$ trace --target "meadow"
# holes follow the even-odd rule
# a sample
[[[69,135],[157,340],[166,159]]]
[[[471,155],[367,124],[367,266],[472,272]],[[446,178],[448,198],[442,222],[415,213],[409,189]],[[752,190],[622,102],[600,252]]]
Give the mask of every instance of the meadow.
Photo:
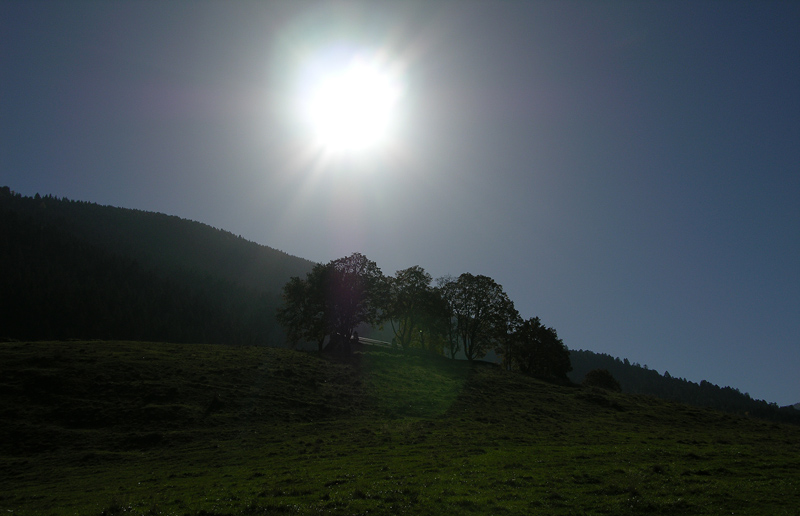
[[[399,354],[375,349],[340,358],[275,348],[128,342],[69,341],[0,343],[0,513],[7,515],[185,515],[314,514],[359,515],[402,514],[573,514],[748,514],[797,515],[800,509],[800,428],[655,399],[575,386],[553,385],[481,363],[470,364],[435,357]]]

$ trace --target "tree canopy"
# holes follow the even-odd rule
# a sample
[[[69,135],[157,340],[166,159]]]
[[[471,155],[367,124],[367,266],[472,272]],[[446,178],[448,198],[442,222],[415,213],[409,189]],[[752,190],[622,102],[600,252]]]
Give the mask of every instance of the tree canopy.
[[[329,262],[326,306],[328,310],[330,327],[336,334],[350,338],[358,325],[362,323],[375,324],[380,322],[387,297],[387,286],[386,279],[374,261],[359,253],[355,254]]]
[[[541,378],[566,379],[568,372],[572,369],[569,357],[569,351],[557,334],[554,328],[544,326],[538,316],[524,321],[516,328],[511,340],[511,344],[506,358],[510,363],[512,368],[516,368],[524,374]]]
[[[419,265],[398,271],[395,276],[389,278],[389,296],[384,318],[388,320],[394,334],[393,342],[404,350],[413,348],[422,349],[435,354],[441,354],[447,343],[449,312],[439,289],[432,287],[432,277]]]
[[[553,328],[544,326],[538,317],[523,320],[501,285],[488,276],[463,273],[457,278],[447,276],[437,279],[435,288],[431,275],[418,265],[397,271],[394,277],[385,277],[375,263],[358,252],[350,256],[315,266],[305,279],[294,277],[283,287],[283,305],[278,311],[278,320],[285,329],[292,345],[304,340],[316,342],[321,351],[327,336],[350,339],[357,326],[362,323],[373,325],[388,322],[393,330],[395,344],[405,351],[415,347],[439,354],[445,349],[451,358],[462,356],[470,361],[480,359],[493,350],[502,357],[506,368],[542,378],[564,379],[571,368],[568,350]]]
[[[596,387],[617,392],[621,392],[621,387],[619,383],[607,369],[594,369],[586,374],[583,385],[592,387]]]
[[[380,322],[387,297],[387,286],[385,277],[375,263],[359,252],[336,260],[324,265],[318,264],[307,274],[306,278],[292,277],[283,288],[283,305],[277,310],[277,319],[284,328],[291,344],[295,345],[302,340],[315,341],[321,351],[327,335],[348,339],[352,338],[356,328],[361,323],[376,324]]]
[[[278,322],[282,325],[287,334],[287,339],[295,347],[300,341],[305,340],[316,342],[321,351],[325,338],[330,332],[328,301],[329,297],[327,293],[331,267],[317,263],[307,275],[305,279],[298,277],[292,277],[283,288],[283,305],[278,308],[277,315]]]
[[[509,321],[519,317],[513,303],[501,286],[487,276],[464,273],[458,279],[445,283],[442,290],[455,321],[455,329],[465,356],[470,361],[481,358],[501,339],[505,338]]]

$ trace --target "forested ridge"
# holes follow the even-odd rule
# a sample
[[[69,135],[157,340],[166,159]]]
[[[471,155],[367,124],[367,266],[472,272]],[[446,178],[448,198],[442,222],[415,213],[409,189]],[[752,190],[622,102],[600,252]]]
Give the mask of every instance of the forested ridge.
[[[571,350],[570,357],[573,369],[568,375],[573,382],[581,382],[589,371],[600,369],[609,371],[620,384],[622,393],[648,395],[667,400],[720,410],[727,412],[787,422],[800,423],[800,411],[792,407],[780,407],[776,404],[752,398],[749,393],[743,393],[732,387],[722,387],[704,380],[699,383],[672,376],[668,370],[661,374],[655,369],[608,355],[585,350]]]
[[[25,339],[56,339],[75,338],[126,339],[243,344],[282,344],[285,338],[273,315],[279,303],[281,286],[293,275],[303,274],[314,264],[206,225],[158,213],[112,207],[48,196],[23,197],[2,186],[0,194],[0,267],[4,272],[1,279],[0,338]]]

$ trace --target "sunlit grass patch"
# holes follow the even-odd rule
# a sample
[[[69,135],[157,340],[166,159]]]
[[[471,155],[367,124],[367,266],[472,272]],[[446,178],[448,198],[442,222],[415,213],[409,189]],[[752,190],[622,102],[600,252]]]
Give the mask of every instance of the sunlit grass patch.
[[[469,371],[463,367],[453,367],[452,361],[438,357],[429,357],[416,355],[408,356],[378,352],[364,354],[361,364],[369,373],[365,379],[365,387],[373,407],[388,416],[400,417],[404,416],[433,417],[442,415],[450,408],[457,398],[467,378]]]

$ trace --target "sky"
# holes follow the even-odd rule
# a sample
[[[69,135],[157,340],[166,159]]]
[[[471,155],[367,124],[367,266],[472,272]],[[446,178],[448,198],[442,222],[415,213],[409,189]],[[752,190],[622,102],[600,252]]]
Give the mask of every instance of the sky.
[[[800,403],[800,3],[794,1],[686,1],[368,2],[0,1],[0,184],[25,195],[41,194],[166,213],[200,221],[297,256],[322,263],[361,251],[387,274],[418,264],[435,277],[466,272],[490,276],[503,286],[524,318],[537,316],[555,329],[568,347],[606,353],[696,382],[704,379],[782,405]],[[354,54],[379,57],[401,87],[390,137],[368,151],[335,154],[320,146],[300,112],[314,65]]]

